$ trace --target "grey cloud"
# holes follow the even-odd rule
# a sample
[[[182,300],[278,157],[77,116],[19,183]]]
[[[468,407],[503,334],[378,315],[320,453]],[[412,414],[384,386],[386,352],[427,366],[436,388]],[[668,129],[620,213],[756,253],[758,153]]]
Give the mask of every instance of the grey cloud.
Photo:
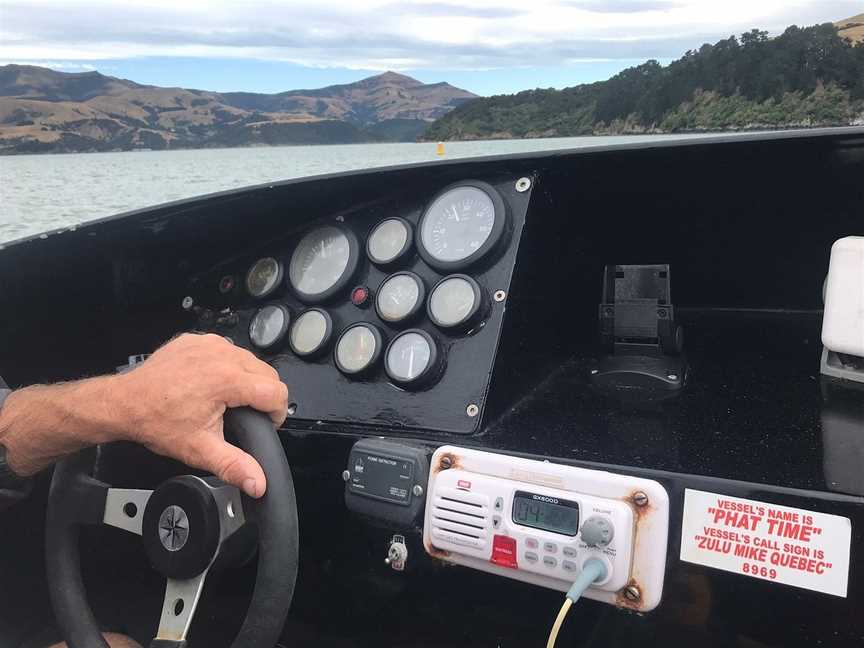
[[[500,18],[510,18],[522,15],[527,12],[511,8],[483,7],[471,7],[455,4],[440,2],[425,2],[417,4],[392,3],[376,10],[391,15],[414,15],[458,17],[485,18],[489,19]]]
[[[683,3],[672,0],[571,0],[559,3],[559,4],[598,13],[613,13],[628,14],[652,11],[670,11],[681,7]]]

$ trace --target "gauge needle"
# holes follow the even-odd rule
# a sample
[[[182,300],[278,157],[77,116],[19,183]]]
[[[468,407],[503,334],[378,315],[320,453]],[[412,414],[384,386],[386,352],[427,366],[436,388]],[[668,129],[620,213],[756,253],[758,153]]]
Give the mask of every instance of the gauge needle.
[[[415,354],[413,346],[409,352],[409,359],[408,376],[413,378],[414,373],[413,369],[414,365],[414,358]]]
[[[460,222],[458,211],[455,205],[453,207],[452,205],[453,215],[457,223]]]

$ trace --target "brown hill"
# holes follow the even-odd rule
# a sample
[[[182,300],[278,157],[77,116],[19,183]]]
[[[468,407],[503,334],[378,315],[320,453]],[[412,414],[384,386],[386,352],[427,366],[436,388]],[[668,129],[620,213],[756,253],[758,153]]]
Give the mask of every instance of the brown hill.
[[[864,13],[860,14],[835,23],[835,25],[838,29],[838,33],[843,37],[854,42],[864,42]]]
[[[0,65],[0,152],[77,151],[299,143],[326,143],[380,140],[414,140],[428,123],[475,95],[445,83],[425,84],[406,76],[389,72],[353,83],[312,90],[299,90],[270,95],[253,93],[221,93],[143,85],[94,72],[70,74],[34,66]]]

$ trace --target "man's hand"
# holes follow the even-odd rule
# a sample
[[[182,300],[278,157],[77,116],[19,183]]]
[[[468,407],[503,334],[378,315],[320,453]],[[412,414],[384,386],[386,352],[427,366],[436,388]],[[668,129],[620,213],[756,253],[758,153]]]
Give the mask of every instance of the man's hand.
[[[140,366],[125,374],[48,386],[39,385],[20,390],[10,395],[0,413],[0,443],[6,448],[8,465],[21,476],[34,474],[62,456],[91,445],[116,440],[130,440],[143,444],[154,452],[177,459],[190,466],[211,472],[222,480],[238,487],[252,497],[260,497],[266,489],[265,476],[259,464],[248,454],[224,440],[222,416],[228,407],[250,406],[268,414],[278,426],[287,416],[287,389],[273,368],[219,336],[185,334],[173,340],[158,350]]]

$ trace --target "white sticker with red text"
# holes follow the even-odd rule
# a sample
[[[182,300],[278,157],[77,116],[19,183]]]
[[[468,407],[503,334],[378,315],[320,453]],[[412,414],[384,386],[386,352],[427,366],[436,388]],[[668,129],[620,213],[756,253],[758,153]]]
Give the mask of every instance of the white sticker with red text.
[[[680,558],[685,561],[789,585],[839,596],[846,598],[850,557],[851,521],[844,517],[700,491],[686,488],[683,517]]]

